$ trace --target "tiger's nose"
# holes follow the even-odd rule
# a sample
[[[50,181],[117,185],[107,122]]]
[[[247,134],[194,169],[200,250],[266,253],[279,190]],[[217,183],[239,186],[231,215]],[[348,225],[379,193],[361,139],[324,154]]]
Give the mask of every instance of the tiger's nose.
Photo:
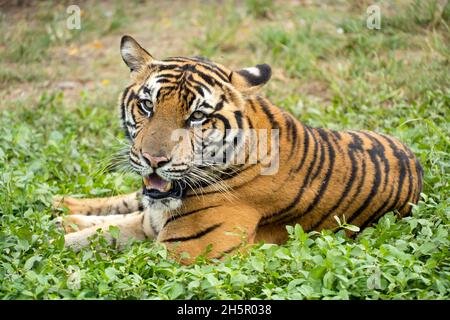
[[[142,154],[145,160],[152,168],[156,168],[160,167],[166,163],[169,162],[170,159],[168,157],[164,156],[153,156],[146,152],[145,152]]]

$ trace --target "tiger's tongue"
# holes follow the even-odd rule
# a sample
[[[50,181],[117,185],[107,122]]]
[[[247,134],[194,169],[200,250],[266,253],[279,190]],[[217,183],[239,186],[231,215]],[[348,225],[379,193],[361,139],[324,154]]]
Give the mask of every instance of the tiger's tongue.
[[[155,189],[161,192],[167,192],[171,190],[172,185],[170,181],[167,181],[163,179],[158,175],[155,173],[152,174],[143,178],[144,185],[145,185],[148,190]]]

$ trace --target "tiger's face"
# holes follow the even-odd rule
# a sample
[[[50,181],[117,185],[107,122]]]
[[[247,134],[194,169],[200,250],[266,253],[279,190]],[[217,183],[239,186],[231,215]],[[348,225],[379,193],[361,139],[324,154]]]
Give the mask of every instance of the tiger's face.
[[[201,58],[184,58],[180,57],[156,60],[131,37],[123,36],[121,44],[121,53],[123,59],[130,69],[133,83],[124,90],[121,99],[121,115],[125,133],[130,142],[129,160],[132,168],[143,177],[143,185],[144,205],[155,209],[172,210],[180,207],[186,188],[199,188],[220,182],[221,175],[238,164],[230,160],[244,147],[247,141],[241,130],[245,130],[250,128],[245,109],[245,96],[264,84],[270,77],[270,67],[265,65],[234,71]]]

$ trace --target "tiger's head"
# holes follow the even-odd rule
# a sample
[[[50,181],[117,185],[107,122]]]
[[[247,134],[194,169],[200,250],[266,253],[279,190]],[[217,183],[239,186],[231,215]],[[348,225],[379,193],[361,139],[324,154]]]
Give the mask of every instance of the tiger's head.
[[[121,96],[121,116],[125,133],[130,142],[129,160],[132,168],[143,177],[144,205],[155,209],[172,210],[180,206],[187,187],[193,189],[219,183],[221,175],[237,165],[228,161],[230,153],[237,153],[247,143],[237,129],[249,129],[251,126],[246,116],[246,104],[245,99],[268,81],[271,75],[271,68],[265,64],[234,71],[205,59],[196,57],[192,58],[178,57],[156,60],[130,36],[124,36],[121,41],[121,56],[131,72],[132,84],[126,88]]]

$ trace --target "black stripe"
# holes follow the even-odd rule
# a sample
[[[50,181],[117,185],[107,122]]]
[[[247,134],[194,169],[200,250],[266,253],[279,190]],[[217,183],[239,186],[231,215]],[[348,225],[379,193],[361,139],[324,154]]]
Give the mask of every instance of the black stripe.
[[[136,123],[136,120],[134,116],[135,106],[135,104],[131,104],[131,101],[137,97],[135,93],[132,90],[127,100],[127,105],[131,105],[131,107],[130,114],[134,122]]]
[[[317,196],[309,206],[307,210],[301,215],[305,215],[311,211],[317,204],[321,199],[323,195],[327,189],[328,184],[334,168],[335,158],[335,151],[333,146],[328,139],[328,135],[326,131],[318,127],[317,131],[328,147],[328,158],[329,164],[323,181],[320,188]]]
[[[294,170],[296,173],[300,171],[307,157],[307,154],[309,150],[310,134],[312,135],[308,126],[304,125],[302,125],[304,133],[303,148],[302,157],[298,165]]]
[[[380,218],[380,216],[386,212],[386,207],[390,202],[395,189],[392,185],[389,193],[385,200],[374,212],[367,220],[363,222],[360,228],[363,229],[372,223]],[[386,190],[389,179],[389,175],[390,167],[388,159],[385,156],[385,150],[384,145],[379,139],[372,136],[369,133],[361,132],[370,138],[372,138],[372,141],[377,141],[380,153],[378,154],[382,160],[385,164],[385,172],[384,170],[385,177],[383,187],[383,192]],[[380,136],[384,138],[384,136]]]
[[[199,86],[203,87],[201,88],[209,92],[210,94],[211,92],[211,90],[203,83],[194,79],[192,75],[190,75],[189,79],[188,77],[188,82],[192,82],[198,85]]]
[[[249,116],[247,115],[245,116],[247,121],[249,125],[249,129],[253,129],[255,128]]]
[[[338,141],[342,139],[341,135],[338,131],[332,130],[330,130],[330,131]]]
[[[141,167],[141,164],[133,159],[134,158],[129,157],[130,162],[131,162],[138,166],[139,167]]]
[[[126,87],[123,93],[122,97],[121,101],[122,99],[122,104],[123,104],[129,92],[129,91],[133,85],[129,85],[131,86]]]
[[[204,94],[203,87],[199,86],[192,86],[191,89],[193,91],[195,91],[195,94],[200,95],[202,97],[204,97]]]
[[[196,74],[209,85],[212,86],[214,86],[216,82],[214,78],[196,69],[193,70],[189,70]]]
[[[384,173],[385,177],[383,185],[383,191],[385,191],[387,187],[388,180],[390,169],[389,161],[388,160],[385,155],[385,149],[383,145],[378,138],[373,136],[370,134],[366,132],[360,132],[364,135],[370,139],[376,146],[375,148],[378,156],[384,164],[384,170],[383,175]]]
[[[348,155],[350,159],[351,163],[351,166],[349,178],[345,186],[344,190],[339,199],[333,207],[324,214],[323,214],[322,218],[318,221],[311,227],[313,230],[320,226],[329,216],[329,215],[334,213],[346,198],[348,195],[354,183],[358,170],[357,162],[353,153],[350,149]]]
[[[335,157],[335,151],[332,145],[328,139],[328,133],[324,130],[320,128],[317,128],[317,131],[323,140],[322,145],[326,144],[328,147],[328,156],[329,164],[323,181],[320,186],[319,191],[313,200],[309,205],[306,210],[296,217],[294,219],[298,219],[310,213],[316,206],[320,202],[328,187],[329,182],[334,169]],[[325,215],[321,218],[328,217],[328,215]],[[291,219],[294,217],[289,217],[287,218]],[[281,221],[278,222],[281,223]]]
[[[164,84],[168,83],[173,84],[177,81],[175,79],[175,81],[171,79],[167,78],[160,78],[156,80],[157,83]]]
[[[365,158],[363,154],[362,140],[356,135],[352,132],[347,132],[347,134],[351,135],[353,140],[352,141],[348,146],[350,153],[351,151],[354,156],[356,154],[353,152],[360,152],[361,154],[361,177],[359,182],[354,193],[353,192],[353,197],[355,197],[359,196],[363,185],[365,183],[366,169],[366,165]],[[346,213],[349,207],[351,206],[352,202],[349,202],[346,207],[341,210],[341,212]]]
[[[188,57],[176,56],[172,57],[169,57],[161,61],[164,62],[177,62],[181,61],[182,62],[186,62],[193,61],[193,59]]]
[[[223,224],[221,223],[217,223],[219,224],[215,224],[199,232],[189,236],[180,237],[176,237],[163,240],[160,242],[171,242],[186,241],[198,239],[213,231],[218,228]]]
[[[181,73],[177,72],[174,73],[159,73],[157,76],[157,78],[162,78],[171,79],[175,82],[180,79]]]
[[[228,249],[224,250],[221,254],[216,257],[218,259],[220,259],[226,255],[237,249],[241,246],[241,243],[238,244],[233,246]]]
[[[401,193],[402,185],[404,184],[399,184],[398,187],[395,199],[389,208],[386,208],[386,207],[392,198],[392,197],[394,190],[394,186],[392,186],[391,190],[388,196],[385,201],[381,204],[378,210],[376,213],[362,224],[361,228],[364,228],[377,220],[384,214],[391,211],[395,208],[398,201],[399,195]],[[394,153],[395,154],[394,150],[395,146],[390,138],[384,135],[381,135],[389,144]],[[400,176],[404,175],[404,173],[403,166],[400,166],[401,170],[400,171]]]
[[[306,129],[313,139],[314,143],[313,155],[313,159],[311,161],[308,167],[306,177],[304,182],[307,183],[309,179],[309,177],[312,173],[312,171],[316,163],[316,161],[318,154],[319,148],[319,144],[317,139],[311,128],[305,127]],[[304,183],[302,187],[306,186],[305,185]]]
[[[201,66],[202,67],[213,73],[217,76],[223,81],[227,83],[229,82],[228,75],[222,70],[216,66],[211,64],[210,66],[204,64],[200,64]]]
[[[343,145],[341,141],[341,136],[339,133],[339,138],[337,138],[336,133],[338,132],[331,130],[328,129],[327,131],[329,134],[329,136],[334,142],[339,154],[343,154],[344,152],[343,148],[342,147]]]
[[[417,203],[420,199],[420,193],[422,192],[423,186],[423,169],[418,159],[416,158],[415,160],[416,172],[418,179],[418,185],[417,196],[414,202]]]
[[[412,191],[413,179],[412,172],[409,159],[405,153],[404,151],[400,151],[401,157],[402,163],[403,161],[403,166],[405,166],[407,171],[408,183],[409,181],[407,195],[404,200],[402,204],[398,207],[399,210],[403,209],[407,204],[408,206],[408,201],[410,201],[412,196]]]
[[[220,114],[214,114],[213,113],[212,118],[218,119],[223,122],[225,130],[226,129],[231,129],[231,126],[229,120],[227,118]]]
[[[247,100],[250,105],[251,108],[254,113],[257,113],[257,110],[255,105],[253,101],[251,100]]]
[[[130,133],[128,130],[127,125],[133,126],[127,121],[125,121],[126,115],[126,106],[124,102],[129,91],[132,86],[131,84],[130,86],[126,87],[126,88],[123,93],[121,101],[121,118],[123,130],[125,131],[125,135],[127,139],[132,140],[132,138]]]
[[[375,213],[371,215],[371,217],[362,223],[361,227],[360,225],[361,230],[363,229],[380,218],[384,213],[388,212],[386,208],[391,199],[395,189],[392,187],[388,196],[384,202],[380,205],[378,210],[375,210]]]
[[[384,214],[392,210],[392,209],[395,205],[395,201],[388,209],[386,207],[389,203],[391,200],[395,189],[393,185],[392,186],[390,192],[386,199],[379,207],[372,216],[368,219],[361,225],[361,230],[374,222],[375,222]],[[381,136],[386,139],[389,143],[389,140],[385,138],[387,137],[383,135]],[[386,175],[386,180],[388,180],[388,178]]]
[[[223,79],[224,81],[228,81],[229,74],[224,71],[224,70],[220,68],[215,64],[208,60],[203,60],[205,59],[200,60],[197,58],[195,58],[193,59],[201,63],[202,67],[204,67],[210,70],[209,68],[213,68],[214,70],[211,71],[216,71],[224,77]]]
[[[241,244],[237,244],[239,245],[232,246],[232,247],[228,249],[223,251],[223,254],[227,254],[230,253],[241,246]]]
[[[178,68],[181,72],[181,68],[183,67],[183,64],[165,64],[163,65],[157,65],[158,72],[159,71],[170,70],[174,70]]]
[[[369,150],[367,151],[369,155],[370,159],[374,166],[375,174],[370,191],[363,203],[360,206],[360,207],[351,214],[347,221],[351,223],[357,219],[363,211],[367,209],[368,206],[374,198],[378,191],[379,186],[381,182],[381,172],[380,165],[377,159],[378,151],[375,145]]]
[[[210,91],[207,84],[203,82],[198,81],[193,79],[192,74],[191,72],[190,77],[192,79],[187,79],[187,81],[180,82],[179,85],[180,87],[184,86],[193,91],[201,92],[202,98],[204,95],[204,90],[206,90]]]
[[[292,145],[290,153],[290,157],[292,155],[295,150],[297,150],[298,140],[298,134],[297,123],[294,119],[290,118],[292,123],[292,128],[291,126],[292,134],[291,132],[292,138]]]
[[[207,210],[211,208],[219,207],[219,205],[215,205],[217,206],[210,206],[202,208],[181,214],[173,215],[168,219],[167,220],[163,226],[163,229],[168,224],[180,218],[182,218],[193,214]]]
[[[194,61],[200,66],[215,74],[216,75],[224,81],[227,82],[229,81],[227,73],[212,62],[202,57],[193,57],[189,58],[181,57],[178,57],[170,59],[179,59],[185,61]]]
[[[126,104],[129,105],[133,99],[135,99],[137,97],[134,91],[131,91],[131,92],[128,97]]]
[[[195,110],[196,109],[201,105],[202,108],[210,109],[214,109],[214,107],[208,103],[204,101],[201,101],[200,99],[198,100],[197,101],[197,102],[195,106]]]
[[[130,149],[130,153],[139,159],[139,154],[136,152],[138,152],[134,147],[133,145]]]
[[[219,78],[225,82],[229,82],[228,75],[225,71],[221,69],[216,65],[208,60],[205,60],[205,58],[199,57],[171,57],[164,60],[162,61],[168,62],[173,61],[192,62],[196,62],[196,64],[204,68],[218,76]]]
[[[228,160],[234,161],[233,160],[236,156],[236,152],[238,152],[241,140],[243,138],[241,134],[237,133],[238,134],[233,137],[232,141],[230,141],[231,139],[227,137],[224,140],[225,153],[224,155],[226,163],[228,163]],[[232,162],[232,164],[236,164],[234,163]]]
[[[161,101],[167,96],[173,93],[173,91],[178,89],[178,86],[176,85],[170,85],[166,84],[163,86],[161,86],[156,95],[156,100],[157,102]]]
[[[221,98],[222,99],[222,100],[217,103],[214,108],[215,110],[216,111],[220,111],[224,106],[224,100],[222,98],[223,97],[225,96],[223,94]]]
[[[296,149],[297,145],[298,135],[297,128],[297,124],[290,114],[286,113],[282,113],[285,119],[287,130],[287,137],[288,141],[291,145],[290,151],[288,157],[291,157]]]
[[[287,139],[289,142],[292,138],[291,136],[292,134],[292,121],[291,123],[290,119],[286,113],[283,113],[283,117],[285,121],[285,125],[287,129],[286,131],[287,133]]]
[[[237,127],[240,129],[242,129],[243,128],[242,115],[241,111],[234,111],[234,115],[237,123]]]
[[[314,142],[314,149],[313,158],[310,163],[306,172],[305,178],[298,192],[293,200],[288,206],[278,211],[265,216],[261,220],[261,226],[274,222],[271,218],[276,217],[276,220],[283,218],[285,213],[289,212],[291,210],[296,207],[305,190],[307,185],[314,166],[316,161],[317,155],[318,143],[316,137],[311,132]]]
[[[266,102],[262,97],[259,96],[255,98],[257,99],[257,100],[261,106],[263,111],[269,120],[271,124],[272,129],[280,129],[279,123],[275,120],[275,118],[273,114],[270,110],[269,106]]]
[[[322,140],[322,143],[320,143],[320,157],[319,164],[314,175],[313,176],[310,181],[311,181],[315,180],[320,173],[322,169],[325,159],[325,145]],[[323,137],[326,135],[326,134],[322,128],[316,128],[315,130],[317,131],[322,138],[324,140],[328,142],[328,139]]]
[[[220,178],[224,181],[227,180],[232,179],[250,169],[254,168],[257,164],[253,164],[246,167],[241,170],[234,170],[230,173],[221,174]],[[239,188],[252,181],[260,175],[256,175],[249,180],[242,183],[236,186],[234,186],[234,190],[235,189]],[[220,193],[218,192],[214,190],[215,191],[212,191],[201,193],[202,197],[204,195],[208,195],[216,193]],[[187,194],[186,197],[197,197],[198,195],[194,193],[190,194]],[[204,187],[207,187],[211,185],[208,185]]]
[[[405,168],[402,164],[401,157],[399,153],[400,151],[391,138],[387,136],[383,135],[382,135],[388,142],[390,147],[399,163],[400,172],[399,176],[397,193],[391,206],[384,212],[388,212],[396,208],[397,208],[399,199],[400,199],[401,194],[404,183],[405,173],[406,175]]]
[[[351,136],[352,136],[353,141],[350,143],[349,144],[349,148],[359,151],[363,152],[364,151],[362,139],[358,136],[358,134],[354,132],[348,131],[347,133]]]

